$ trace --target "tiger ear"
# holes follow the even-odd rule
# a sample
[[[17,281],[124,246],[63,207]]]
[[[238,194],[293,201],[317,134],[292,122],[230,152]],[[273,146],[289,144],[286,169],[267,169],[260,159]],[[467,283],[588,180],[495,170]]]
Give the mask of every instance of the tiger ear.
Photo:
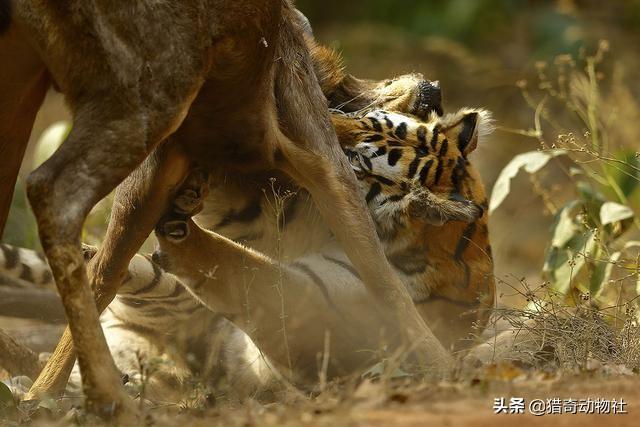
[[[487,136],[493,132],[493,122],[490,112],[480,109],[462,109],[456,113],[447,115],[440,120],[441,131],[445,134],[450,142],[455,142],[463,156],[466,156],[477,148],[478,140],[482,140]]]

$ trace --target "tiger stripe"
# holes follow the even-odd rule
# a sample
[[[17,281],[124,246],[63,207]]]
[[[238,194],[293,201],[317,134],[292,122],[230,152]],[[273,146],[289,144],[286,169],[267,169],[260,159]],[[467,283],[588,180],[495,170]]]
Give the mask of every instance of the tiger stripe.
[[[336,307],[334,303],[329,294],[328,289],[324,282],[317,273],[312,270],[310,266],[302,262],[295,262],[291,264],[291,268],[292,267],[311,279],[311,280],[317,287],[327,302],[330,307],[337,311]]]
[[[326,254],[322,254],[323,258],[328,261],[333,263],[339,266],[343,269],[347,271],[359,280],[361,280],[360,276],[356,269],[350,264],[348,263]]]

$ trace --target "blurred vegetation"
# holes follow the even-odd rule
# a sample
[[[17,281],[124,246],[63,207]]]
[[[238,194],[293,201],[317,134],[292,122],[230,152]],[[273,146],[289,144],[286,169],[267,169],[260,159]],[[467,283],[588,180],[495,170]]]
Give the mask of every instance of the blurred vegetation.
[[[329,25],[345,26],[361,23],[372,23],[395,27],[416,38],[428,36],[440,36],[463,44],[473,50],[477,49],[486,50],[497,44],[501,44],[526,41],[522,48],[528,48],[526,54],[536,60],[560,53],[576,53],[586,38],[595,41],[587,23],[593,20],[614,20],[619,30],[633,32],[640,26],[640,0],[614,0],[604,3],[600,1],[544,0],[385,0],[353,1],[327,0],[320,2],[312,0],[297,0],[296,5],[309,16],[314,27]]]
[[[510,292],[511,287],[521,288],[522,279],[534,283],[550,283],[564,298],[588,295],[603,299],[618,298],[624,289],[635,295],[638,275],[637,249],[632,242],[640,240],[638,178],[640,135],[640,84],[634,74],[640,65],[640,0],[415,0],[319,1],[297,0],[298,7],[307,15],[320,42],[337,48],[344,56],[349,72],[359,76],[380,79],[407,72],[420,72],[431,80],[439,80],[443,89],[445,110],[451,111],[462,105],[484,107],[493,111],[499,129],[473,158],[490,190],[506,164],[509,185],[497,183],[503,199],[499,208],[492,211],[491,228],[497,276],[502,284],[501,302],[521,301],[522,292]],[[21,246],[38,247],[35,226],[20,179],[4,240]],[[88,243],[98,243],[104,232],[110,204],[108,199],[94,210],[87,223],[85,238]],[[37,149],[30,149],[26,170],[38,164]]]
[[[590,301],[613,308],[622,316],[636,315],[640,290],[640,193],[640,153],[637,136],[640,129],[637,123],[628,121],[628,114],[640,114],[639,106],[620,82],[613,81],[610,91],[600,89],[610,78],[599,70],[604,67],[609,43],[603,40],[594,54],[582,52],[578,60],[566,54],[556,57],[552,67],[542,62],[537,65],[538,75],[534,85],[522,80],[518,84],[534,113],[533,127],[527,130],[511,130],[538,140],[538,150],[516,155],[502,171],[493,188],[489,212],[494,212],[510,193],[510,180],[522,169],[529,173],[532,190],[542,198],[541,211],[554,218],[549,234],[542,274],[545,281],[539,289],[543,295],[570,305],[581,305]],[[558,179],[545,179],[546,168],[564,174],[563,187],[558,186]],[[533,307],[540,307],[538,296],[531,292],[527,297]],[[629,139],[630,132],[636,135]]]

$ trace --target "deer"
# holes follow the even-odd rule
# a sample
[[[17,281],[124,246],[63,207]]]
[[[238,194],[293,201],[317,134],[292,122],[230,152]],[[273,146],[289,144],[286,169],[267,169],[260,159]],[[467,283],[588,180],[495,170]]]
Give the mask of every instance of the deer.
[[[100,327],[99,314],[115,296],[129,262],[150,233],[194,166],[240,174],[269,168],[284,172],[310,192],[322,215],[358,271],[375,301],[393,318],[409,347],[431,373],[447,372],[452,360],[416,311],[407,292],[386,259],[363,201],[356,197],[356,181],[337,140],[328,113],[326,92],[335,99],[358,99],[353,108],[387,100],[414,103],[422,108],[434,88],[420,78],[391,82],[371,82],[347,76],[336,82],[313,61],[308,24],[289,0],[185,0],[181,1],[69,0],[54,2],[43,0],[0,0],[0,174],[0,234],[4,228],[13,190],[36,113],[50,87],[62,92],[73,116],[73,128],[60,148],[27,178],[27,195],[37,220],[38,233],[66,313],[68,326],[56,349],[26,397],[33,400],[61,391],[77,356],[89,411],[105,418],[114,417],[125,424],[137,411],[124,389]],[[102,246],[86,268],[80,241],[84,221],[93,206],[117,187],[111,217]]]

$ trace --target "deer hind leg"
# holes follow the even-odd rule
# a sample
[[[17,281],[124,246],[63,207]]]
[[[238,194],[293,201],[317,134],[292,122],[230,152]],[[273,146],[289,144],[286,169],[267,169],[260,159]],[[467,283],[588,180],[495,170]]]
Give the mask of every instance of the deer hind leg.
[[[91,208],[112,190],[144,160],[150,151],[180,123],[198,87],[195,83],[185,91],[183,99],[175,99],[164,110],[123,102],[122,94],[95,94],[99,102],[90,101],[76,106],[74,126],[67,140],[54,155],[29,176],[28,183],[28,196],[36,216],[41,242],[46,254],[64,306],[82,374],[84,389],[91,410],[105,416],[132,414],[133,408],[122,388],[114,362],[109,353],[100,325],[94,297],[88,282],[80,241],[83,223]],[[41,394],[59,383],[60,375],[50,369],[53,364],[64,364],[63,368],[69,368],[71,358],[69,334],[65,333],[52,361],[36,383],[32,395]],[[111,235],[132,230],[115,223]],[[109,295],[112,289],[107,289],[105,293]],[[60,360],[59,355],[68,355]]]
[[[171,197],[171,192],[178,187],[186,175],[190,163],[177,146],[167,143],[154,152],[117,190],[107,234],[103,244],[88,265],[96,295],[97,312],[89,286],[85,279],[82,258],[77,246],[78,230],[70,229],[86,211],[51,214],[56,209],[62,209],[55,200],[41,200],[42,195],[36,191],[41,177],[36,176],[30,194],[36,209],[47,209],[38,215],[41,237],[69,319],[69,325],[55,351],[29,393],[30,399],[62,391],[73,366],[75,356],[71,338],[77,351],[87,398],[100,402],[122,401],[120,386],[113,382],[119,378],[103,339],[101,329],[96,327],[97,313],[105,309],[114,296],[125,276],[130,260],[152,230]],[[121,153],[114,158],[114,153],[106,151],[92,154],[96,160],[102,159],[102,163],[93,167],[103,167],[102,173],[116,172],[120,178],[127,172],[123,167],[126,162],[133,168],[138,158],[129,157],[129,153]],[[60,215],[74,221],[65,223],[66,236],[53,236],[49,229]],[[117,177],[104,177],[103,187],[90,189],[97,191],[102,188],[101,195],[90,199],[82,199],[82,206],[92,205],[97,197],[101,197]],[[74,169],[66,169],[58,178],[74,175]],[[59,194],[57,186],[55,190],[61,203],[69,194]],[[61,157],[69,156],[69,152],[55,153]],[[80,140],[70,139],[64,146]],[[76,136],[72,133],[69,138],[81,138],[82,134]],[[82,131],[81,123],[73,128]],[[78,186],[78,191],[87,192],[85,188]],[[50,171],[37,171],[46,176]],[[103,390],[103,384],[110,384],[109,388]],[[119,139],[120,149],[125,141]],[[92,352],[88,358],[83,352]],[[59,166],[54,163],[50,170]],[[76,281],[82,281],[78,287]]]
[[[313,75],[308,57],[304,63],[298,59],[287,58],[288,52],[281,52],[284,58],[276,75],[277,87],[288,88],[277,93],[278,116],[280,126],[287,134],[280,134],[278,146],[283,158],[277,165],[309,190],[320,212],[360,274],[368,290],[383,309],[387,310],[406,337],[421,362],[426,362],[430,372],[438,375],[447,372],[451,364],[451,358],[420,317],[407,291],[389,265],[375,232],[375,227],[357,187],[355,176],[348,166],[331,125],[323,96]],[[296,62],[298,69],[286,65]]]
[[[286,161],[281,167],[310,192],[321,214],[335,235],[354,266],[360,274],[367,289],[379,305],[380,311],[390,318],[384,322],[391,322],[404,335],[406,348],[411,359],[419,364],[416,369],[423,373],[435,376],[447,375],[451,363],[450,355],[427,326],[417,311],[405,287],[392,270],[378,240],[373,223],[356,186],[355,177],[340,157],[341,153],[339,147],[335,150],[319,145],[302,148],[289,141],[290,147],[284,150]],[[311,141],[311,138],[301,138],[296,141]]]
[[[0,90],[0,239],[3,233],[10,207],[15,184],[36,114],[42,103],[49,85],[49,77],[45,68],[26,43],[17,36],[15,28],[11,27],[6,35],[0,37]]]

